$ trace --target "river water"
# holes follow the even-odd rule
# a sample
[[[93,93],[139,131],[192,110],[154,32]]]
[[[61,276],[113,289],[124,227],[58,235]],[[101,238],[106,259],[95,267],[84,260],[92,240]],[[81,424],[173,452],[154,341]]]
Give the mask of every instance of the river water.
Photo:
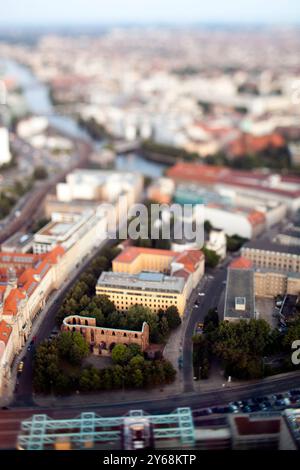
[[[16,78],[23,91],[28,111],[34,114],[47,116],[50,124],[58,130],[73,137],[91,140],[87,134],[78,124],[74,118],[63,115],[58,115],[51,102],[49,94],[49,89],[47,85],[38,80],[30,69],[15,61],[11,60],[0,60],[1,65],[4,69],[6,74]],[[161,176],[166,167],[165,165],[146,160],[137,153],[126,155],[117,155],[115,166],[117,170],[138,171],[145,175],[153,178],[157,178]],[[98,144],[94,143],[96,149]]]

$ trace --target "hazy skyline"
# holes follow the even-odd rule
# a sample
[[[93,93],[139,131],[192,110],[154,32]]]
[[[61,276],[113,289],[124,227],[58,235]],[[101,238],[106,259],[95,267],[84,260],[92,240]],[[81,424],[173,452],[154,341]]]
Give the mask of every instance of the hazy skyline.
[[[205,2],[198,0],[108,0],[54,0],[50,1],[40,0],[10,0],[1,11],[0,25],[56,25],[83,24],[142,23],[173,23],[177,24],[192,23],[245,23],[294,24],[300,22],[300,4],[299,0],[256,0],[212,0]]]

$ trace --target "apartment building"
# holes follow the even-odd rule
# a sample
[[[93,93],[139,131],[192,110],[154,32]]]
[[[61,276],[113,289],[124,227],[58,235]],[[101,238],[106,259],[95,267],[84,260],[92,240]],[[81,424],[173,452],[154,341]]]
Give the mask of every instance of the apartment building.
[[[300,272],[300,246],[283,245],[278,243],[275,243],[267,239],[263,239],[261,240],[255,240],[250,242],[243,246],[241,252],[242,256],[252,261],[256,268],[270,268],[276,270],[288,272]]]
[[[11,365],[15,356],[25,344],[31,329],[33,321],[36,315],[44,306],[47,299],[51,292],[59,287],[63,279],[60,267],[64,254],[64,249],[61,247],[57,247],[46,255],[41,255],[17,253],[0,253],[0,275],[1,279],[0,288],[0,394],[6,392],[11,375]]]

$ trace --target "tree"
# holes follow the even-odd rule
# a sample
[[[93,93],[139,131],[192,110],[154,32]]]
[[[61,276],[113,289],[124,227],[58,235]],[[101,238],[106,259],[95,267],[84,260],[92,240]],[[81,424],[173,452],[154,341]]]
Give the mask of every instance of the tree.
[[[114,363],[117,364],[123,365],[127,363],[129,359],[130,355],[130,354],[127,347],[123,344],[118,344],[113,348],[111,356]]]
[[[243,379],[262,377],[263,372],[262,367],[262,358],[269,344],[271,333],[270,327],[265,320],[257,320],[253,319],[248,322],[243,320],[232,323],[226,322],[222,322],[218,330],[217,340],[214,346],[214,350],[218,357],[223,361],[226,373]]]
[[[89,353],[89,347],[83,336],[78,332],[69,332],[67,331],[62,333],[58,338],[57,343],[58,350],[60,355],[64,358],[68,360],[73,364],[78,364],[80,365],[84,357],[86,357]]]
[[[217,266],[220,260],[220,257],[215,251],[207,249],[206,247],[203,247],[202,250],[205,256],[205,264],[207,267],[214,268]]]
[[[168,325],[171,330],[177,328],[181,323],[181,319],[178,310],[176,306],[171,306],[166,309],[165,313],[168,324]]]
[[[208,333],[213,331],[217,329],[219,325],[219,318],[217,309],[210,309],[204,319],[203,329],[204,333]]]
[[[45,167],[41,166],[37,166],[34,170],[33,175],[34,179],[41,180],[47,179],[48,175],[48,173]]]

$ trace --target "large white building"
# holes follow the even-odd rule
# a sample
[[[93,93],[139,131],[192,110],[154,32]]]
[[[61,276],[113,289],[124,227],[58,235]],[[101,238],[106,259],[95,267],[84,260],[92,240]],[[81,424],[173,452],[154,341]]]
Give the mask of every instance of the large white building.
[[[92,248],[91,244],[96,245],[107,236],[107,220],[104,214],[98,211],[89,210],[81,214],[53,213],[51,221],[38,232],[34,235],[33,248],[33,252],[36,254],[40,254],[50,252],[57,245],[62,246],[66,251],[73,247],[76,243],[85,240],[87,236],[89,240],[85,242],[88,250]],[[79,254],[84,255],[84,253]]]
[[[65,183],[59,183],[57,186],[57,200],[64,202],[69,202],[75,200],[97,200],[115,203],[120,196],[126,194],[127,196],[132,195],[132,202],[135,202],[143,189],[143,177],[137,173],[96,170],[78,169],[67,175]]]
[[[0,166],[2,165],[10,162],[12,157],[10,152],[9,145],[9,135],[8,130],[4,127],[0,127]]]

